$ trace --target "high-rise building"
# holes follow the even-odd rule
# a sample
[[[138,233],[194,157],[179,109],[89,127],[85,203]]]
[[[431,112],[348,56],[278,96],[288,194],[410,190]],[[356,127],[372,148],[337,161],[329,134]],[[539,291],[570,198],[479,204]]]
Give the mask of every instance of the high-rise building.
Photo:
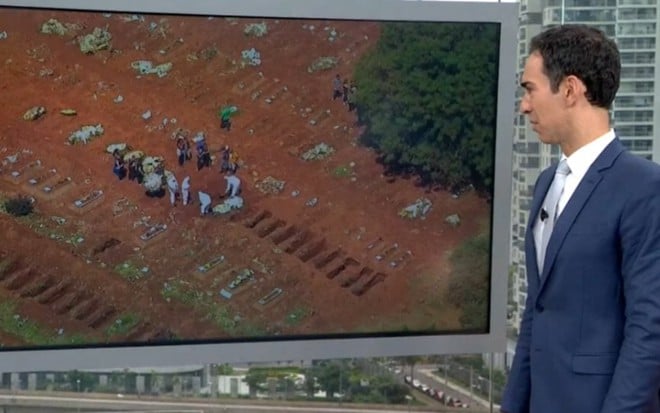
[[[575,23],[592,25],[601,29],[616,41],[620,50],[622,63],[621,84],[611,112],[614,128],[625,146],[634,153],[660,163],[660,138],[654,140],[654,134],[660,134],[660,98],[655,98],[660,82],[660,70],[656,70],[655,63],[660,50],[660,36],[657,0],[521,0],[520,5],[518,47],[518,75],[522,74],[531,38],[545,28],[560,24]],[[524,238],[535,181],[542,170],[560,157],[559,147],[541,144],[524,117],[517,113],[514,130],[511,252],[510,263],[509,326],[515,338],[527,297]],[[522,92],[517,92],[516,109]]]

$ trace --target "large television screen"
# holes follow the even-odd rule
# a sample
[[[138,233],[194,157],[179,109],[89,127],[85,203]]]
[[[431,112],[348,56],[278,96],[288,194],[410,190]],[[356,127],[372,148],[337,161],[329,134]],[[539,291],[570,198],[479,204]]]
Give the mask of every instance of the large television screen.
[[[504,349],[514,85],[516,5],[512,3],[470,3],[385,0],[341,1],[306,0],[174,1],[103,1],[0,1],[0,39],[2,107],[0,114],[0,371],[191,363],[222,359],[226,362],[496,351]]]

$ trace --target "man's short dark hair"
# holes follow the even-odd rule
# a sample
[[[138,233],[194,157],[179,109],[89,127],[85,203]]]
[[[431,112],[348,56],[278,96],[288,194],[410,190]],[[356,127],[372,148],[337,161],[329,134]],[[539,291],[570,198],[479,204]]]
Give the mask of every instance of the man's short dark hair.
[[[596,28],[582,25],[564,25],[551,28],[540,33],[531,40],[530,49],[530,54],[539,53],[543,59],[543,68],[550,81],[551,90],[556,93],[561,82],[566,76],[573,75],[580,79],[586,86],[586,98],[593,105],[604,108],[609,109],[614,99],[619,86],[621,66],[619,51],[614,41],[608,38],[603,32]]]

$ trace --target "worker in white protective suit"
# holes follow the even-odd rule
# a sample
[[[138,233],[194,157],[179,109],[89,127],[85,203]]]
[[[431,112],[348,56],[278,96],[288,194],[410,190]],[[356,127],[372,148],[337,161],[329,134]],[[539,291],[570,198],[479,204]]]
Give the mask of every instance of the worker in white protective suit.
[[[175,176],[171,173],[167,178],[167,185],[170,195],[170,201],[172,206],[174,206],[179,189],[178,183]]]
[[[182,182],[181,187],[181,193],[183,205],[187,205],[191,203],[190,194],[190,176],[186,176]]]
[[[211,198],[209,194],[201,191],[198,191],[198,195],[200,203],[200,215],[203,216],[207,214],[211,211]]]

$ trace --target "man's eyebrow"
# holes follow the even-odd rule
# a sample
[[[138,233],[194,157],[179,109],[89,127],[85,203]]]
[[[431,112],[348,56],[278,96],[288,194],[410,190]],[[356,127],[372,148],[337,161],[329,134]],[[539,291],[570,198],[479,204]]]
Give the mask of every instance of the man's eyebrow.
[[[522,81],[520,84],[521,87],[527,89],[529,89],[531,85],[531,82],[527,81]]]

